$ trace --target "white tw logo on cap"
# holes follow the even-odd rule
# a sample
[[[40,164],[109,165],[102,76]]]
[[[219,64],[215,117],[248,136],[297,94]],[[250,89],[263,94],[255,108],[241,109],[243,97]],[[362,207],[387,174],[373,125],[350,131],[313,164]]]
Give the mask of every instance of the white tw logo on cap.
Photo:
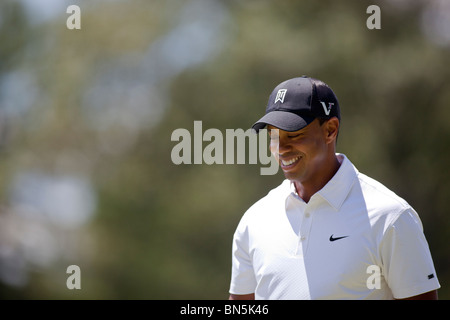
[[[331,107],[335,104],[330,102],[328,104],[328,108],[325,103],[326,102],[320,101],[320,104],[321,102],[323,108],[326,115],[329,116],[331,111]]]
[[[275,100],[274,104],[275,102],[276,104],[279,100],[282,104],[284,101],[285,95],[287,91],[287,89],[282,89],[278,90]]]

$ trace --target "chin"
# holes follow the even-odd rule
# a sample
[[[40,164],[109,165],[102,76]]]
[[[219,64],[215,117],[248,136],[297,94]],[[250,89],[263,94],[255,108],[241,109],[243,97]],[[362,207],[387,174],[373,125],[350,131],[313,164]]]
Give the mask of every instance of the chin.
[[[287,179],[293,182],[295,181],[299,181],[300,180],[298,176],[299,175],[293,172],[283,172],[286,179]]]

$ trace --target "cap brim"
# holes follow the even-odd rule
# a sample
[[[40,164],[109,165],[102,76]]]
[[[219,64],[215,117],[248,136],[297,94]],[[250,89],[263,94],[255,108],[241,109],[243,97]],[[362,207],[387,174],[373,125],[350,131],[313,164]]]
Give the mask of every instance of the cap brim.
[[[281,111],[271,111],[264,116],[251,127],[257,132],[262,129],[267,125],[271,125],[277,128],[285,131],[292,132],[297,131],[302,129],[312,122],[315,118],[314,117],[304,116],[302,117],[298,115],[291,112]]]

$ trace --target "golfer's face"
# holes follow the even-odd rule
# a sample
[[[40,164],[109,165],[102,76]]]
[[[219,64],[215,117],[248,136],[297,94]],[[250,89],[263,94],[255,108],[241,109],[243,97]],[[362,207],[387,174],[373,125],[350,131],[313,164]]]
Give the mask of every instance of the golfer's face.
[[[271,139],[271,151],[279,163],[283,171],[286,178],[293,181],[297,181],[301,183],[309,179],[314,179],[314,175],[320,174],[320,166],[327,154],[327,145],[325,139],[324,129],[320,125],[317,119],[301,130],[293,132],[284,131],[272,126],[268,126],[269,132]]]

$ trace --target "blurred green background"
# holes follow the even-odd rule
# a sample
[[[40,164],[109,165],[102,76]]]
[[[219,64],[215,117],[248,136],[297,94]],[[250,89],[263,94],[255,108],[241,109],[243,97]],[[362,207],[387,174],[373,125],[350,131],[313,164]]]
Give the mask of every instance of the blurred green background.
[[[343,117],[337,151],[347,154],[360,171],[376,179],[407,200],[420,214],[441,284],[440,299],[449,299],[450,265],[449,255],[450,225],[449,205],[450,193],[450,3],[445,0],[324,1],[214,0],[123,1],[117,0],[1,0],[0,11],[0,299],[227,299],[231,267],[231,239],[237,223],[247,208],[283,180],[282,170],[272,177],[259,175],[260,165],[174,165],[171,160],[171,132],[182,127],[193,133],[194,120],[202,121],[204,129],[247,129],[263,114],[269,94],[278,83],[305,74],[323,80],[331,86],[339,98]],[[81,8],[81,30],[66,29],[67,7],[73,3]],[[376,3],[381,9],[381,30],[368,30],[366,7]],[[81,290],[66,289],[67,267],[74,264],[81,268]]]

